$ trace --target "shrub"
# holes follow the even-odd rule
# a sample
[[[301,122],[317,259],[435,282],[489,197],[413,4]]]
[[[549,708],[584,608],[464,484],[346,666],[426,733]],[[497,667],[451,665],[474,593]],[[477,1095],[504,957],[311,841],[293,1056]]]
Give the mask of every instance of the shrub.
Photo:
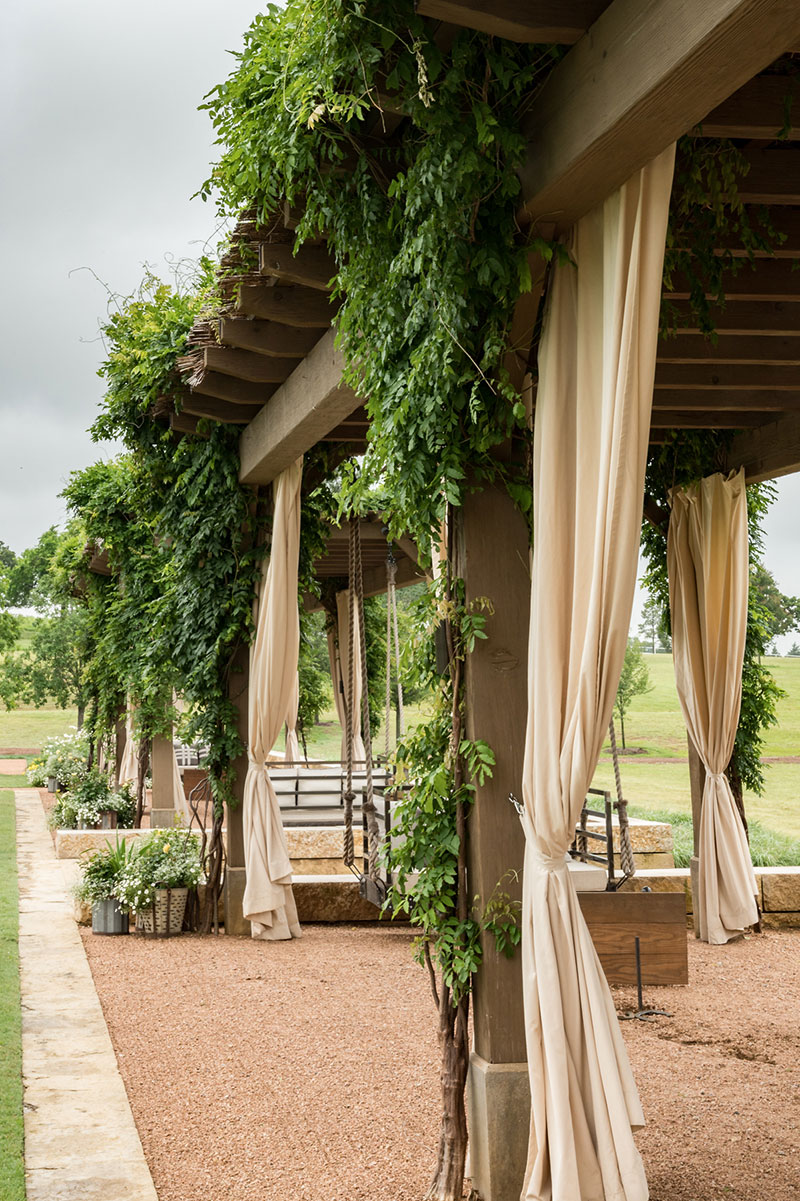
[[[148,837],[140,840],[128,860],[115,894],[121,903],[137,913],[153,903],[155,890],[167,888],[196,887],[201,877],[200,844],[197,834],[176,828],[155,831]]]
[[[107,842],[107,849],[97,851],[91,854],[83,865],[83,875],[75,890],[75,894],[79,900],[92,905],[112,898],[118,901],[122,909],[129,908],[118,895],[117,890],[135,852],[128,844],[117,839],[115,847]]]

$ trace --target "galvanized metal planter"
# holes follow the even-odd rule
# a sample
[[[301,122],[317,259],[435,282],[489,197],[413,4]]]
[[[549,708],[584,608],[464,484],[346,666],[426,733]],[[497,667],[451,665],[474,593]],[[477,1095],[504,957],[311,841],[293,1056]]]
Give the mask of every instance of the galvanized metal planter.
[[[106,934],[110,935],[129,934],[129,913],[121,909],[117,900],[112,898],[107,900],[96,902],[92,904],[92,932],[96,934]]]

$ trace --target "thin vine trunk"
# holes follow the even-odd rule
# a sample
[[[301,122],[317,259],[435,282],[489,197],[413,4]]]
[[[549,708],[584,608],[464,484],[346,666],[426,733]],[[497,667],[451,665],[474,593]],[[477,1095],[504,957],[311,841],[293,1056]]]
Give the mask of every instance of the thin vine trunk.
[[[462,1201],[468,1140],[465,1095],[469,1058],[468,1032],[469,998],[468,990],[454,1005],[450,989],[443,984],[438,989],[427,943],[425,951],[433,995],[439,1011],[438,1039],[442,1058],[440,1075],[442,1102],[442,1116],[436,1169],[425,1201]],[[454,794],[459,797],[463,781],[463,765],[459,751],[462,735],[462,696],[463,662],[456,649],[452,627],[448,621],[445,626],[452,685],[452,726],[451,749],[454,777]],[[464,803],[457,802],[456,827],[459,839],[457,871],[457,915],[460,921],[466,921],[469,910],[466,865],[466,815]]]
[[[137,764],[136,810],[134,824],[135,828],[141,828],[145,802],[145,780],[149,765],[151,740],[143,737],[139,746]]]
[[[749,828],[745,811],[743,793],[743,783],[740,775],[735,765],[733,758],[727,767],[726,772],[735,804],[743,825],[748,844],[750,844]],[[752,929],[757,933],[761,933],[761,906],[756,898],[757,911],[759,919]]]

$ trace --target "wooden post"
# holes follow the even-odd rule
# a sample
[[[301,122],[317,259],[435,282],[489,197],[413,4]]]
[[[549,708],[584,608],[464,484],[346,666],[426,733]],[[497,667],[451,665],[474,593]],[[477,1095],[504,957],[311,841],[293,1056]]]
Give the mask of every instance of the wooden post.
[[[115,785],[119,787],[119,778],[127,736],[126,728],[125,713],[123,708],[121,715],[115,723],[114,753],[114,777]]]
[[[250,923],[244,919],[242,908],[246,877],[242,813],[245,781],[248,763],[246,752],[233,762],[235,806],[227,808],[226,821],[226,848],[227,858],[224,889],[225,930],[227,935],[250,935]],[[249,647],[244,646],[239,649],[235,658],[229,684],[229,696],[238,713],[238,731],[243,744],[247,745],[248,731]]]
[[[706,775],[705,766],[690,736],[687,734],[691,802],[693,830],[693,853],[690,862],[690,873],[694,926],[696,938],[700,937],[697,918],[696,901],[699,894],[699,877],[700,867],[698,855],[699,847],[699,837],[703,792]]]
[[[173,784],[173,739],[155,735],[152,741],[151,760],[152,788],[152,800],[150,816],[150,828],[169,828],[175,824],[175,802]]]
[[[465,667],[466,736],[483,739],[491,746],[497,759],[492,778],[477,788],[468,826],[468,868],[470,897],[477,895],[482,909],[497,887],[520,900],[525,839],[518,815],[508,800],[509,791],[520,797],[527,718],[527,655],[530,600],[529,536],[527,524],[501,484],[467,497],[462,511],[456,570],[465,578],[467,602],[486,596],[494,608],[486,623],[486,640],[479,640]],[[511,960],[497,954],[491,937],[484,938],[482,965],[473,983],[474,1045],[470,1066],[468,1103],[473,1187],[484,1201],[518,1201],[525,1168],[529,1127],[529,1097],[522,998],[521,957],[519,950]]]

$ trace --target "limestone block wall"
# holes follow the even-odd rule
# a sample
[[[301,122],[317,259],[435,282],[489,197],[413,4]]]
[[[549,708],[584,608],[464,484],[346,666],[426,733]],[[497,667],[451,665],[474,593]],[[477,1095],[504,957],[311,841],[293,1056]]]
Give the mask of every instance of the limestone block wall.
[[[762,913],[762,925],[767,928],[800,928],[800,867],[764,867],[755,869],[756,884],[758,889],[757,900]],[[637,874],[622,887],[627,891],[641,891],[646,885],[654,892],[683,893],[685,897],[688,926],[692,926],[693,905],[690,873],[688,868],[648,869],[637,870]]]

